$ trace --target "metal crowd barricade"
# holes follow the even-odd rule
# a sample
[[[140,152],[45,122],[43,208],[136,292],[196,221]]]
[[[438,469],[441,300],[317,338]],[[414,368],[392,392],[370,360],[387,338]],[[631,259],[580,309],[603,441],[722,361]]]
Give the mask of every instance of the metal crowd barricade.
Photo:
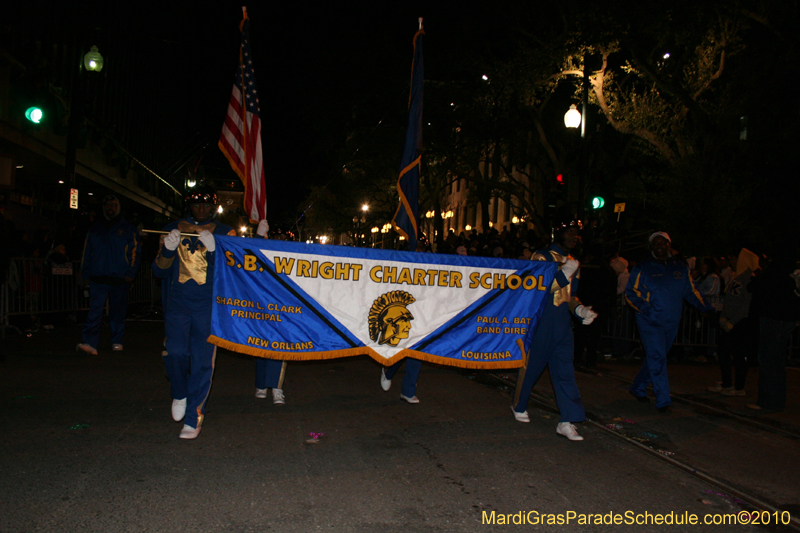
[[[705,316],[696,308],[685,302],[679,327],[674,346],[683,346],[715,348],[720,334],[718,325],[719,315],[715,313]],[[606,331],[603,337],[615,342],[615,346],[625,345],[628,353],[621,354],[627,356],[637,349],[641,349],[641,342],[635,320],[635,310],[625,303],[624,297],[620,297],[606,324]],[[790,341],[789,350],[789,357],[793,362],[800,360],[800,326],[793,331]],[[711,302],[717,310],[721,310],[721,297],[711,297]]]
[[[88,287],[79,284],[80,270],[80,262],[76,261],[64,264],[55,264],[47,260],[36,258],[14,258],[10,261],[8,277],[0,288],[0,326],[4,337],[6,329],[17,329],[10,323],[10,316],[35,316],[53,313],[72,313],[89,309]],[[141,267],[130,288],[128,304],[149,303],[152,307],[160,297],[151,268]]]

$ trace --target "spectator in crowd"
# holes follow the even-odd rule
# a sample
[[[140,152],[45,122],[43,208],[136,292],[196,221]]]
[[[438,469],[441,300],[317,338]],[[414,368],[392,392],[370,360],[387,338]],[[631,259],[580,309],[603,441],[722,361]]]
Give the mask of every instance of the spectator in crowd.
[[[141,245],[134,227],[125,220],[118,197],[109,194],[102,201],[103,219],[97,222],[90,228],[86,238],[81,269],[81,278],[85,284],[88,279],[89,289],[90,307],[83,330],[83,340],[76,349],[93,355],[97,354],[104,306],[108,299],[109,321],[112,335],[111,344],[113,351],[122,351],[128,292],[139,268],[141,252]]]
[[[720,276],[723,289],[728,285],[733,278],[734,271],[735,267],[735,260],[733,266],[731,265],[731,261],[728,255],[724,255],[716,258],[717,266],[718,271]]]
[[[30,231],[25,231],[22,236],[21,247],[25,260],[22,266],[21,273],[23,281],[22,285],[24,292],[25,309],[28,314],[29,326],[25,329],[26,333],[37,333],[42,325],[39,315],[40,301],[43,288],[43,281],[42,277],[44,266],[44,262],[40,247],[36,245],[37,239],[33,237]]]
[[[624,257],[616,256],[610,260],[610,265],[617,276],[617,284],[616,295],[623,295],[629,279],[630,275],[628,268],[629,263]]]
[[[711,257],[705,257],[702,261],[697,272],[697,276],[695,280],[695,284],[699,292],[704,296],[719,296],[721,289],[721,281],[719,276],[716,272],[716,265],[715,260]]]
[[[759,270],[759,256],[743,247],[738,256],[737,265],[738,271],[733,274],[733,278],[725,289],[722,309],[719,320],[721,332],[717,348],[722,381],[708,388],[712,392],[719,392],[724,395],[733,396],[744,396],[749,361],[758,351],[758,328],[757,319],[750,316],[751,293],[748,289],[748,285]],[[735,379],[731,377],[732,366],[735,370]]]
[[[606,260],[602,256],[602,247],[593,245],[585,255],[581,263],[581,277],[577,293],[579,300],[585,305],[590,307],[598,314],[598,318],[586,326],[575,329],[575,361],[590,368],[596,366],[598,357],[598,348],[601,336],[605,330],[607,320],[613,311],[616,299],[617,275]]]
[[[0,212],[0,289],[6,284],[8,275],[11,255],[11,239],[8,230],[8,226],[2,209]],[[3,347],[4,343],[0,342],[0,362],[5,361],[4,349]]]
[[[532,253],[529,246],[528,242],[522,242],[519,248],[519,253],[517,258],[521,260],[530,260]]]
[[[450,249],[455,249],[458,245],[458,239],[454,231],[451,227],[448,231],[447,236],[445,240],[446,243]]]
[[[800,320],[800,287],[797,282],[797,265],[795,256],[783,251],[763,271],[762,275],[752,280],[750,286],[753,295],[751,304],[759,318],[759,345],[758,349],[759,375],[758,400],[755,404],[748,404],[749,408],[764,412],[774,412],[784,410],[786,402],[786,361],[790,335]]]
[[[665,415],[672,411],[667,370],[667,355],[676,337],[682,313],[684,299],[706,312],[714,311],[695,287],[686,264],[673,258],[670,235],[660,231],[652,234],[649,239],[652,254],[632,269],[626,292],[628,303],[637,311],[636,320],[645,353],[644,362],[629,391],[635,397],[642,402],[648,402],[646,387],[652,384],[656,399],[656,409]]]

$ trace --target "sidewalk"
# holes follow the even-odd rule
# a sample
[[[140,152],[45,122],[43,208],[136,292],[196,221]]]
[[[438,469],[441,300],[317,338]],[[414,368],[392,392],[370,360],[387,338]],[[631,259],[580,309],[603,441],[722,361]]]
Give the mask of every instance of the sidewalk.
[[[767,413],[747,408],[747,404],[756,404],[758,396],[758,368],[751,368],[748,374],[745,390],[747,396],[729,396],[707,391],[709,387],[721,380],[719,367],[716,362],[703,363],[683,362],[668,364],[670,386],[674,404],[680,404],[682,399],[703,403],[732,414],[778,428],[800,434],[800,368],[792,367],[787,368],[787,407],[781,412]],[[598,366],[596,372],[631,383],[641,367],[641,359],[631,361],[609,361]]]

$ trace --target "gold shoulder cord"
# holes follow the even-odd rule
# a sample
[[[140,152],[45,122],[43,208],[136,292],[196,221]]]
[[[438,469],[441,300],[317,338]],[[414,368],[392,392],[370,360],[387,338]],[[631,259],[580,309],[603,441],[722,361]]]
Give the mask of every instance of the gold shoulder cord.
[[[571,301],[571,284],[569,283],[563,287],[559,285],[555,278],[554,279],[551,288],[551,293],[553,293],[553,304],[557,307],[563,303]],[[561,271],[562,265],[566,260],[572,258],[569,255],[565,257],[551,249],[550,253],[554,261],[559,264],[559,272]]]

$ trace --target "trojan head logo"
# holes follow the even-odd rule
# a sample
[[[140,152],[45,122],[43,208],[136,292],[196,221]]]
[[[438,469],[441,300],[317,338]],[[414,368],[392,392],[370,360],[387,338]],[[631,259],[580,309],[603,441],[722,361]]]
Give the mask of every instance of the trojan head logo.
[[[405,291],[392,291],[382,295],[375,300],[369,312],[368,322],[370,338],[380,345],[386,344],[397,346],[401,339],[408,338],[411,327],[410,321],[415,318],[406,307],[415,301],[414,297]]]

